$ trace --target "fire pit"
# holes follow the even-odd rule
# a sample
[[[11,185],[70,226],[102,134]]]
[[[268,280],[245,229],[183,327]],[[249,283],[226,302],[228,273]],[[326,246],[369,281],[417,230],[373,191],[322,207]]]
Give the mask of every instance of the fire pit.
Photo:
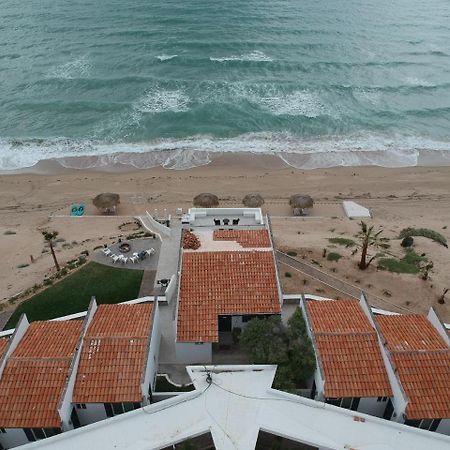
[[[130,251],[131,249],[131,245],[127,243],[123,243],[119,245],[119,249],[122,253],[126,253]]]

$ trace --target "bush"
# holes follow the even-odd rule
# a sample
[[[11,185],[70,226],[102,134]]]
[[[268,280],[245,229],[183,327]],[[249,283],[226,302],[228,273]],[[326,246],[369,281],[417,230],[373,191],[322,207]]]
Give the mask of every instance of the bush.
[[[351,247],[357,244],[351,239],[346,238],[334,237],[335,238],[330,238],[327,240],[331,243],[341,245],[347,247]]]
[[[285,272],[285,277],[287,278],[291,278],[292,276],[293,275],[289,272]]]
[[[19,264],[17,267],[18,269],[27,267],[30,265],[26,263],[21,263],[23,264]]]
[[[297,252],[295,251],[290,250],[286,252],[286,254],[293,257],[297,256]]]
[[[265,318],[256,318],[251,320],[241,334],[240,341],[242,347],[249,357],[251,364],[277,364],[278,366],[274,384],[276,388],[289,389],[304,386],[307,379],[311,376],[315,369],[315,359],[314,352],[306,331],[306,326],[300,309],[298,307],[289,320],[287,329],[283,324],[280,316],[272,316]]]
[[[412,250],[407,250],[406,255],[402,259],[398,260],[394,258],[383,258],[378,261],[378,267],[395,273],[407,273],[414,274],[420,272],[420,264],[424,261],[426,261],[426,258],[419,255]]]
[[[341,257],[342,259],[342,255],[338,254],[340,253],[331,252],[329,254],[328,252],[327,259],[328,261],[337,262],[338,262]]]
[[[433,230],[425,228],[417,228],[419,229],[409,227],[402,230],[399,236],[402,239],[411,236],[420,236],[425,237],[434,241],[448,248],[447,241],[445,237],[439,233]]]
[[[402,247],[407,248],[412,246],[414,242],[414,240],[412,236],[407,236],[402,240],[401,245]]]
[[[8,230],[4,232],[4,235],[14,235],[17,233],[14,231]]]

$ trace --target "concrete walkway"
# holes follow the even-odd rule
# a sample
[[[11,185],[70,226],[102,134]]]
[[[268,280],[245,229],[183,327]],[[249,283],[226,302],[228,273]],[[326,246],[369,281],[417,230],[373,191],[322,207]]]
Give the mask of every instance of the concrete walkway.
[[[140,288],[139,294],[139,298],[143,297],[148,296],[154,295],[154,288],[156,271],[154,270],[145,270],[143,274],[143,276]]]

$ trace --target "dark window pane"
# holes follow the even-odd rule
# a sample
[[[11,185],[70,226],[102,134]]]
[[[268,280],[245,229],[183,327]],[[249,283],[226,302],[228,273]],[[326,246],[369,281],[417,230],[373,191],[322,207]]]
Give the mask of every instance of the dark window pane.
[[[327,400],[326,398],[326,403],[331,404],[336,406],[340,406],[341,402],[341,398],[328,398]]]
[[[341,407],[346,408],[350,408],[352,402],[352,398],[343,398],[342,402],[341,403]]]
[[[419,427],[421,422],[420,420],[406,420],[405,423],[406,425],[414,427]]]
[[[430,426],[431,427],[433,420],[431,419],[423,419],[420,425],[421,430],[422,429],[429,430]]]
[[[436,431],[436,430],[440,424],[441,420],[442,419],[434,419],[432,424],[431,425],[429,429],[431,431]]]
[[[114,414],[114,415],[118,415],[123,413],[123,407],[121,403],[113,403],[112,406]]]
[[[134,407],[133,403],[123,403],[123,408],[125,412],[133,411]]]
[[[27,428],[24,428],[24,432],[25,432],[27,438],[30,442],[35,441],[36,441],[36,438],[35,438],[33,433],[31,429]]]
[[[350,409],[354,411],[357,411],[359,405],[360,399],[361,398],[353,398]]]
[[[141,404],[139,403],[133,403],[134,409],[138,409],[141,408]]]
[[[113,417],[114,415],[111,404],[107,403],[105,403],[104,406],[105,406],[105,410],[107,415],[107,417]]]
[[[32,430],[37,440],[38,439],[44,439],[46,437],[42,428],[36,428]]]

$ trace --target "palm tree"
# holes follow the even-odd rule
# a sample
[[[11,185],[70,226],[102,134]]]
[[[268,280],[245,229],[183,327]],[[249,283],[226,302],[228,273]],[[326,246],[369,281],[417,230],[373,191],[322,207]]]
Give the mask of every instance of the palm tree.
[[[372,261],[375,259],[376,255],[372,256],[367,262],[367,255],[368,249],[371,245],[376,248],[379,244],[379,236],[383,230],[380,230],[374,233],[374,225],[368,226],[363,220],[360,223],[361,231],[357,234],[361,242],[361,258],[358,266],[360,270],[364,270],[368,268]]]
[[[52,254],[55,265],[56,268],[58,272],[60,271],[60,267],[55,254],[54,247],[54,239],[59,235],[58,231],[55,231],[43,230],[42,233],[43,236],[45,241],[49,244],[50,250]]]

